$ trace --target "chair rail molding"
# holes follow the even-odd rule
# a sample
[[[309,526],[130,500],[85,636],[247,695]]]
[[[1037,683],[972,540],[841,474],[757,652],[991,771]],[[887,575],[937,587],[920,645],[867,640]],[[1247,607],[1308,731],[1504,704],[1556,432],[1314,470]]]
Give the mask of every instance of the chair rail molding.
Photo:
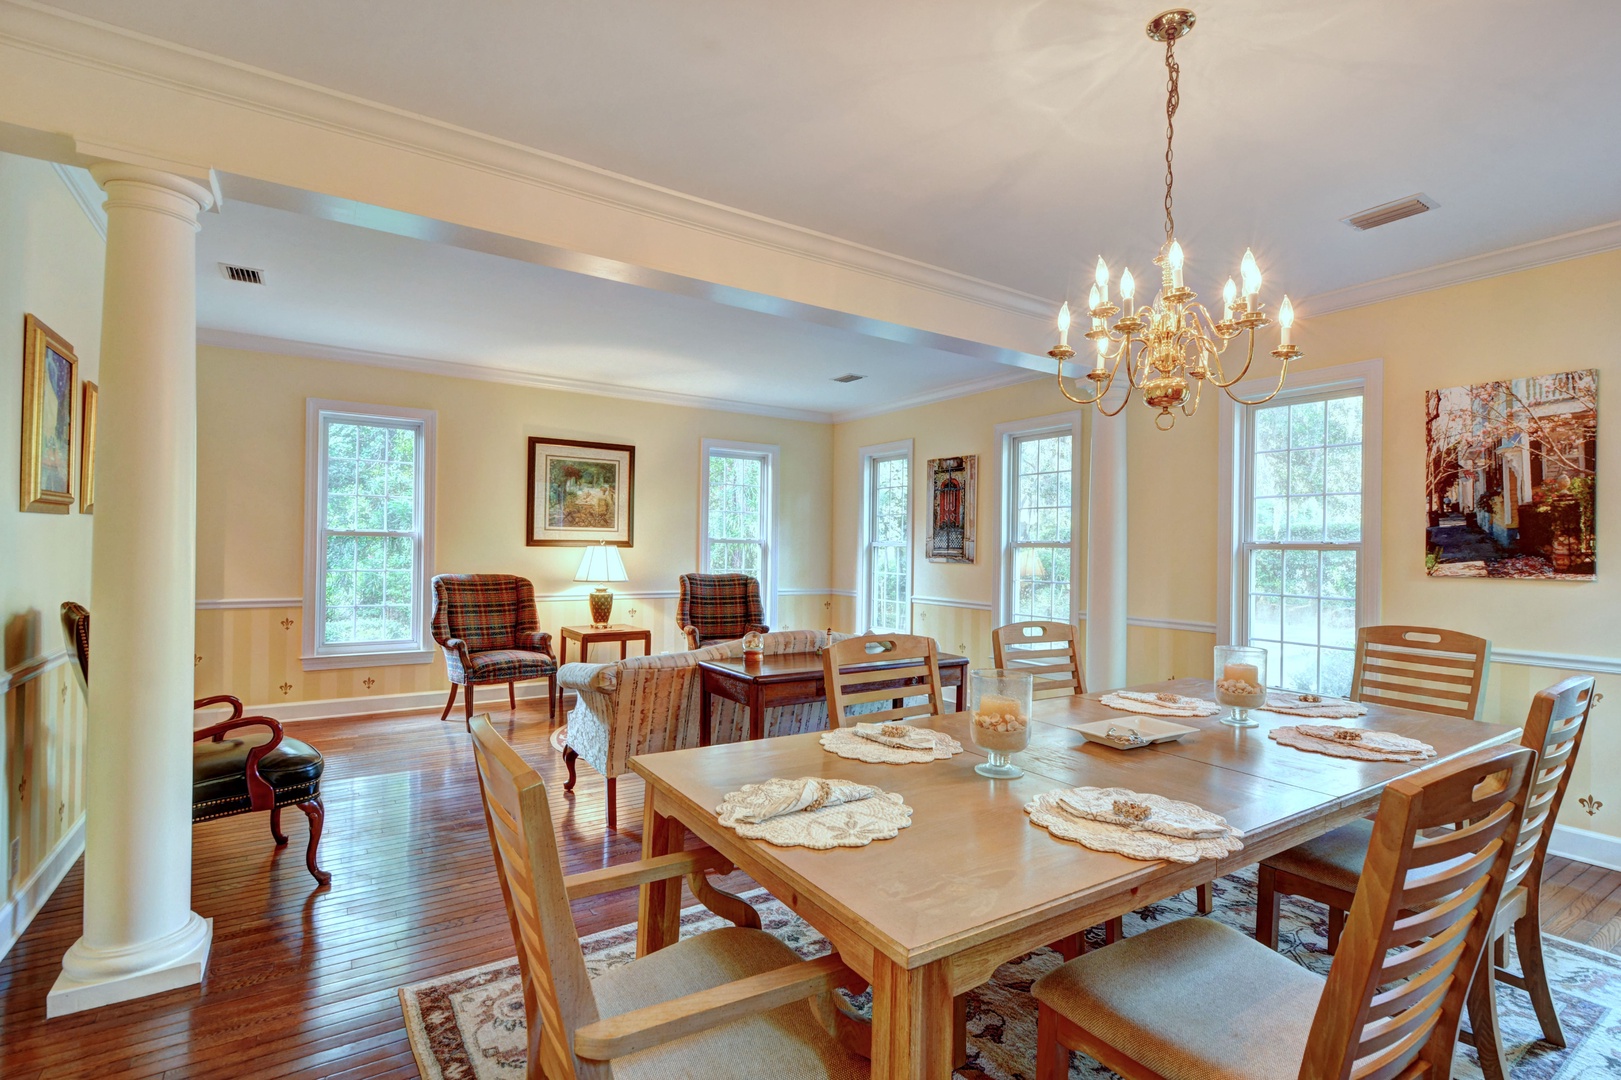
[[[989,601],[977,601],[949,598],[914,595],[910,598],[913,604],[919,604],[990,612],[994,610],[994,605]]]
[[[1598,674],[1621,675],[1621,658],[1514,649],[1498,648],[1494,646],[1490,658],[1492,663],[1554,669],[1584,674]]]

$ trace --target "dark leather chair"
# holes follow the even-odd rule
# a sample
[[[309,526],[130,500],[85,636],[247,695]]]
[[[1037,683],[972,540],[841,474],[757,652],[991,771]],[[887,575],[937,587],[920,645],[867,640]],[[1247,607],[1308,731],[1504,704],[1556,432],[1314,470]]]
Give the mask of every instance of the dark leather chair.
[[[750,632],[766,633],[770,629],[765,623],[759,580],[744,574],[713,574],[691,573],[679,577],[678,624],[687,641],[689,649],[738,639]]]
[[[194,732],[192,813],[194,823],[250,812],[269,811],[272,836],[279,847],[289,843],[279,824],[282,807],[295,805],[308,817],[310,829],[305,865],[322,887],[329,884],[332,876],[317,865],[317,851],[323,830],[324,811],[319,788],[325,760],[315,748],[299,740],[285,737],[279,721],[264,716],[244,716],[241,700],[229,695],[217,695],[195,700],[194,709],[229,703],[232,711],[228,719]],[[80,675],[88,695],[89,645],[89,611],[82,606],[69,601],[60,607],[65,634],[72,643]],[[258,727],[264,731],[226,738],[234,730]]]

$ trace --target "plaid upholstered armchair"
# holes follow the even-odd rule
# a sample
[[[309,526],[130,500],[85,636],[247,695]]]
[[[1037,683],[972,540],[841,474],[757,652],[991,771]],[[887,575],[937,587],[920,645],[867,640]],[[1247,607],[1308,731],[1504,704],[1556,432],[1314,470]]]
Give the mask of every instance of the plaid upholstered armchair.
[[[765,633],[770,629],[765,623],[759,581],[746,574],[693,574],[681,574],[677,619],[690,649],[738,639],[751,631]]]
[[[514,575],[439,575],[433,578],[434,603],[431,627],[434,640],[443,648],[452,690],[440,720],[446,719],[455,703],[458,685],[465,687],[465,712],[470,731],[475,685],[508,684],[510,706],[516,707],[514,682],[547,677],[549,716],[555,716],[558,692],[555,676],[557,665],[549,633],[539,631],[532,582]]]

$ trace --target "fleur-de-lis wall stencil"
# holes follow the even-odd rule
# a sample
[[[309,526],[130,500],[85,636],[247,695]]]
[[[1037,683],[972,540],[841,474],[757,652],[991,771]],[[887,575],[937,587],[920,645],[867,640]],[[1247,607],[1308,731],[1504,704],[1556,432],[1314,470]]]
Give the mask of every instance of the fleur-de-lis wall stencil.
[[[361,682],[369,692],[376,683],[376,681],[374,677],[369,676]]]
[[[627,613],[634,619],[638,614],[638,609],[633,607],[628,609],[627,608]]]
[[[830,611],[832,606],[832,600],[828,600],[823,602],[824,609]]]
[[[285,696],[289,694],[292,688],[292,684],[285,682],[280,684],[279,688]]]
[[[1603,803],[1590,794],[1577,800],[1590,817],[1594,815],[1602,808]]]
[[[290,630],[294,624],[294,621],[290,616],[281,620],[281,624],[285,630]]]

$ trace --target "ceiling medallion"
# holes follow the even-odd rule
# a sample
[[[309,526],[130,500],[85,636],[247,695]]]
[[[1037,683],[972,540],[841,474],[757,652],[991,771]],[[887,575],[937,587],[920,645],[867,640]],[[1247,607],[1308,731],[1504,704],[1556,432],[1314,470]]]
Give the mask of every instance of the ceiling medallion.
[[[1076,355],[1067,340],[1072,319],[1067,301],[1058,315],[1059,344],[1047,354],[1057,360],[1060,391],[1074,403],[1097,406],[1100,413],[1113,417],[1123,410],[1133,390],[1140,391],[1148,405],[1159,410],[1154,423],[1164,431],[1175,424],[1174,408],[1191,417],[1197,409],[1203,384],[1208,380],[1241,404],[1262,404],[1281,391],[1289,362],[1302,354],[1291,341],[1294,308],[1285,294],[1279,307],[1280,344],[1270,352],[1281,362],[1276,385],[1266,396],[1250,400],[1232,390],[1248,373],[1255,358],[1255,332],[1271,323],[1258,299],[1263,278],[1252,251],[1246,250],[1240,264],[1241,287],[1230,277],[1223,291],[1223,317],[1217,321],[1183,281],[1184,251],[1175,236],[1172,208],[1174,119],[1179,103],[1179,69],[1174,56],[1175,42],[1192,31],[1196,14],[1187,9],[1173,9],[1156,16],[1147,26],[1148,37],[1164,44],[1167,75],[1165,178],[1165,240],[1153,261],[1160,269],[1161,290],[1150,306],[1135,306],[1136,284],[1128,268],[1118,281],[1121,307],[1110,302],[1110,271],[1100,256],[1088,303],[1091,328],[1085,335],[1097,347],[1093,367],[1085,376],[1094,384],[1093,394],[1077,396],[1065,384],[1064,364]],[[1246,335],[1244,365],[1229,378],[1220,359],[1233,339]],[[1126,394],[1112,411],[1102,404],[1123,364],[1128,382]]]

